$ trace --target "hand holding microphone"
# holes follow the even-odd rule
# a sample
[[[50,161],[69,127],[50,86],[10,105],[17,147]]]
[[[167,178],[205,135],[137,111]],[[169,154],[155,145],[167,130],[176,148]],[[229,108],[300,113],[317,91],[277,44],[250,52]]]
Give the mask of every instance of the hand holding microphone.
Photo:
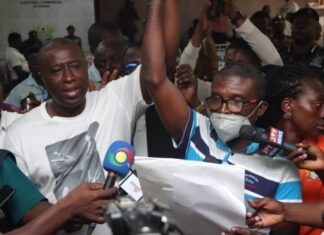
[[[283,132],[278,130],[274,128],[272,128],[269,136],[267,133],[260,129],[247,125],[243,125],[240,129],[239,133],[241,137],[251,141],[266,145],[270,145],[277,148],[285,151],[289,153],[293,152],[297,150],[297,146],[283,141]],[[316,156],[315,156],[310,152],[304,149],[299,153],[306,155],[308,160],[316,160]]]
[[[131,168],[131,166],[134,162],[134,158],[135,152],[134,147],[128,143],[124,141],[116,141],[111,144],[105,156],[103,164],[103,168],[108,172],[104,185],[103,189],[112,188],[115,184],[116,180],[118,176],[122,177],[126,176],[129,172]],[[94,230],[96,225],[95,223],[91,223],[88,228],[87,235],[91,235]]]

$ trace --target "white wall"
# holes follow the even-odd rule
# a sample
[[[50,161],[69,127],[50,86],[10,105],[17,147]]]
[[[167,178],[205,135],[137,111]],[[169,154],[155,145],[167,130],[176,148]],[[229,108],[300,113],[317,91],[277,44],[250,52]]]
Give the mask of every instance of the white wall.
[[[53,1],[43,0],[33,1],[25,0],[0,0],[0,58],[3,58],[3,54],[7,46],[7,37],[10,32],[19,32],[25,40],[28,36],[28,32],[33,29],[37,29],[44,27],[51,31],[53,29],[53,37],[67,36],[66,27],[71,24],[75,26],[76,30],[76,35],[82,38],[83,45],[83,49],[88,51],[87,32],[89,27],[94,21],[94,7],[93,0],[57,0]]]

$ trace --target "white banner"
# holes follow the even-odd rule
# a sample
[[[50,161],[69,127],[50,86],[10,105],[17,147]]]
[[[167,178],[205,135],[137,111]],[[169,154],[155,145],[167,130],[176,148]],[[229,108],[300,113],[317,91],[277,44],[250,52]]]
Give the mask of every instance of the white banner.
[[[8,34],[12,32],[17,32],[21,34],[23,40],[28,39],[28,32],[32,30],[36,30],[40,39],[59,37],[67,36],[66,27],[69,25],[75,25],[75,35],[81,38],[83,50],[87,51],[89,50],[87,38],[87,33],[89,26],[95,21],[94,12],[94,0],[0,0],[0,57],[2,60],[6,47],[8,46],[7,41]]]

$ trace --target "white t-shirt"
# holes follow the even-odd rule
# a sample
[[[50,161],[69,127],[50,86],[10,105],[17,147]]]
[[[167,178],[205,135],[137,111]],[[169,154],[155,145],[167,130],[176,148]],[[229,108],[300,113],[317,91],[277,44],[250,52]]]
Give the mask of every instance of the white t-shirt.
[[[23,115],[23,114],[18,113],[14,112],[10,112],[4,111],[2,109],[1,113],[0,128],[1,126],[0,133],[0,146],[1,150],[3,148],[3,144],[5,136],[8,126],[12,123],[17,119]]]
[[[46,110],[45,103],[26,114],[20,119],[13,123],[8,129],[4,144],[4,148],[10,151],[16,156],[17,164],[20,168],[44,195],[53,203],[64,196],[82,182],[104,182],[104,175],[102,164],[107,150],[111,143],[117,140],[131,141],[132,134],[137,118],[143,114],[147,106],[142,96],[139,75],[140,67],[130,75],[109,83],[103,90],[87,93],[86,100],[86,105],[84,111],[76,117],[69,118],[59,117],[50,117]],[[96,227],[95,231],[99,231]]]
[[[10,73],[10,77],[12,80],[16,80],[18,79],[18,75],[16,73],[13,68],[17,66],[21,66],[23,71],[29,72],[28,64],[25,58],[17,49],[12,47],[8,47],[6,50],[5,55],[5,61]]]

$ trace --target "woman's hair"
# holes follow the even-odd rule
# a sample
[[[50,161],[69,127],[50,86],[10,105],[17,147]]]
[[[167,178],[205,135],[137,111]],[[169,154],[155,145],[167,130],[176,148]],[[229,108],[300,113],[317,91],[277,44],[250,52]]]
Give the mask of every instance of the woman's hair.
[[[265,97],[265,101],[267,101],[269,105],[267,110],[262,117],[261,116],[257,122],[258,126],[266,128],[277,124],[283,114],[281,106],[282,101],[286,98],[296,99],[303,89],[303,85],[302,81],[309,79],[313,80],[320,81],[319,77],[309,68],[304,67],[299,65],[293,65],[277,66],[271,65],[263,67],[263,71],[265,74],[267,85]]]

